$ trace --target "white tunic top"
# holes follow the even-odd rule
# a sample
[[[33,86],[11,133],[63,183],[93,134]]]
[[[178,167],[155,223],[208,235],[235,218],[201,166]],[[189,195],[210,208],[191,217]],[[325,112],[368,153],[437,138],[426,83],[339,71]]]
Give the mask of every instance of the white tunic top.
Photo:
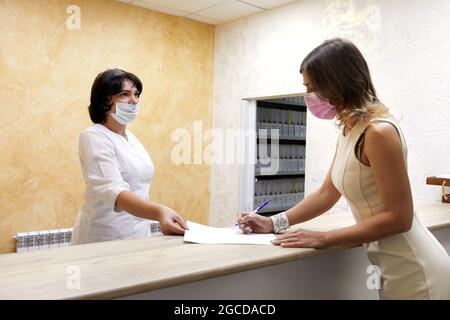
[[[131,132],[126,130],[127,139],[100,124],[94,124],[83,132],[79,138],[79,154],[86,187],[83,204],[78,215],[72,234],[72,245],[121,239],[141,238],[148,236],[150,220],[139,218],[124,211],[115,210],[115,202],[119,193],[125,190],[131,191],[138,196],[148,200],[151,182],[154,175],[154,168],[151,158],[143,146]]]

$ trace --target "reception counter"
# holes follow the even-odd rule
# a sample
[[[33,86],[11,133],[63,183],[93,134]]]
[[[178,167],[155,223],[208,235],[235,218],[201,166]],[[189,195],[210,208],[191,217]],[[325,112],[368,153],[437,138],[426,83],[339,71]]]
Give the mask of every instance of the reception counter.
[[[0,256],[0,299],[102,299],[125,298],[210,298],[277,298],[282,299],[308,297],[308,296],[288,296],[281,291],[275,295],[265,295],[255,285],[247,295],[238,295],[239,286],[250,286],[241,279],[248,279],[253,282],[266,282],[267,273],[254,273],[264,270],[278,274],[272,280],[289,282],[288,274],[283,278],[284,271],[278,268],[284,265],[292,269],[316,257],[328,257],[328,261],[317,260],[318,265],[310,267],[317,272],[317,266],[339,271],[330,281],[341,278],[346,283],[341,270],[348,270],[347,265],[338,266],[339,256],[356,248],[336,248],[320,250],[295,248],[289,249],[268,245],[207,245],[184,243],[182,236],[156,236],[143,239],[114,241],[24,253],[5,254]],[[436,202],[416,207],[416,211],[419,217],[430,230],[435,231],[443,230],[450,235],[450,205]],[[305,223],[291,227],[323,231],[352,225],[356,222],[350,214],[336,213],[323,215]],[[231,285],[232,280],[237,283],[229,289],[236,295],[220,295],[218,291],[225,290],[224,285]],[[203,296],[196,295],[193,289],[196,285],[199,292],[203,289]],[[363,250],[360,246],[356,254],[363,256]],[[354,266],[353,259],[350,255],[347,262]],[[173,292],[184,292],[184,295],[175,296]],[[297,284],[291,289],[301,291]],[[329,298],[324,292],[324,296],[317,295],[318,298]],[[336,262],[336,266],[330,266],[330,261]],[[315,288],[322,288],[316,282]],[[208,282],[214,286],[208,288]],[[350,287],[341,290],[352,290]]]

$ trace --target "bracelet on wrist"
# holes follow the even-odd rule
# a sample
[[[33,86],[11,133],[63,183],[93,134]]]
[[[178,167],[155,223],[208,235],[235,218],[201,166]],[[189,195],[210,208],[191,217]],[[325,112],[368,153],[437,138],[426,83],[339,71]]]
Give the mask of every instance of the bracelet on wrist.
[[[289,222],[287,216],[285,212],[281,212],[281,213],[274,215],[270,217],[272,221],[273,225],[273,232],[275,233],[279,233],[285,231],[288,227],[289,229]]]

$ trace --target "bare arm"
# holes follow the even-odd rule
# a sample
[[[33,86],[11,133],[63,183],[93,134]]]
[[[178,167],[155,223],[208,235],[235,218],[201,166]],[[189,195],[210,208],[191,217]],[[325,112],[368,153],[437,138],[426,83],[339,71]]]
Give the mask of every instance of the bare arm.
[[[408,231],[411,227],[413,216],[413,203],[410,185],[406,167],[403,156],[400,139],[396,130],[392,125],[384,123],[377,123],[368,128],[365,139],[365,144],[363,152],[368,161],[372,171],[385,208],[385,210],[352,226],[326,232],[317,232],[305,230],[301,230],[280,236],[276,243],[286,247],[309,247],[320,248],[332,246],[357,245],[363,243],[368,243],[392,235]]]
[[[341,196],[339,192],[334,186],[331,179],[331,173],[334,161],[334,158],[323,183],[320,188],[309,195],[295,206],[286,211],[287,216],[289,221],[289,225],[303,222],[314,218],[327,211],[338,201]],[[255,213],[238,213],[238,224],[244,233],[256,232],[263,233],[272,232],[274,229],[272,219]]]
[[[369,218],[363,220],[359,223],[353,226],[328,232],[327,238],[330,245],[353,245],[375,241],[390,235],[406,232],[411,228],[413,216],[413,204],[410,184],[402,152],[401,142],[398,134],[396,130],[391,124],[383,123],[378,123],[369,127],[366,134],[365,141],[364,152],[369,162],[376,181],[377,186],[384,204],[385,210]]]
[[[80,135],[79,144],[80,159],[85,175],[86,182],[90,189],[98,200],[103,202],[106,206],[112,210],[114,206],[126,211],[131,214],[141,218],[156,220],[160,222],[162,233],[171,233],[182,234],[187,227],[182,218],[173,210],[162,205],[156,204],[146,200],[129,191],[130,189],[128,183],[124,181],[115,155],[114,146],[109,139],[105,139],[103,135],[95,131],[85,131]]]
[[[332,208],[336,202],[340,199],[341,195],[339,191],[334,186],[331,179],[331,173],[334,161],[334,159],[322,185],[319,189],[313,192],[295,206],[286,211],[287,216],[289,221],[289,225],[300,223],[314,218],[322,214]]]
[[[161,231],[166,234],[183,234],[185,229],[187,229],[185,222],[175,211],[165,206],[151,202],[135,195],[135,194],[126,190],[121,192],[120,192],[116,199],[116,206],[136,216],[141,218],[160,221]]]

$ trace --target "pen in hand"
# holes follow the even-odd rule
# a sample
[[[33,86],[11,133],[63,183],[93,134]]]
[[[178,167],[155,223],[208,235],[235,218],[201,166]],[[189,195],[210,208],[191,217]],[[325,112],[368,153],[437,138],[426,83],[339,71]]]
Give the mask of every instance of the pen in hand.
[[[272,200],[268,200],[266,201],[255,209],[255,210],[252,211],[252,213],[256,213],[268,205],[268,203]],[[236,226],[238,226],[240,224],[240,220],[238,220],[235,225]]]

